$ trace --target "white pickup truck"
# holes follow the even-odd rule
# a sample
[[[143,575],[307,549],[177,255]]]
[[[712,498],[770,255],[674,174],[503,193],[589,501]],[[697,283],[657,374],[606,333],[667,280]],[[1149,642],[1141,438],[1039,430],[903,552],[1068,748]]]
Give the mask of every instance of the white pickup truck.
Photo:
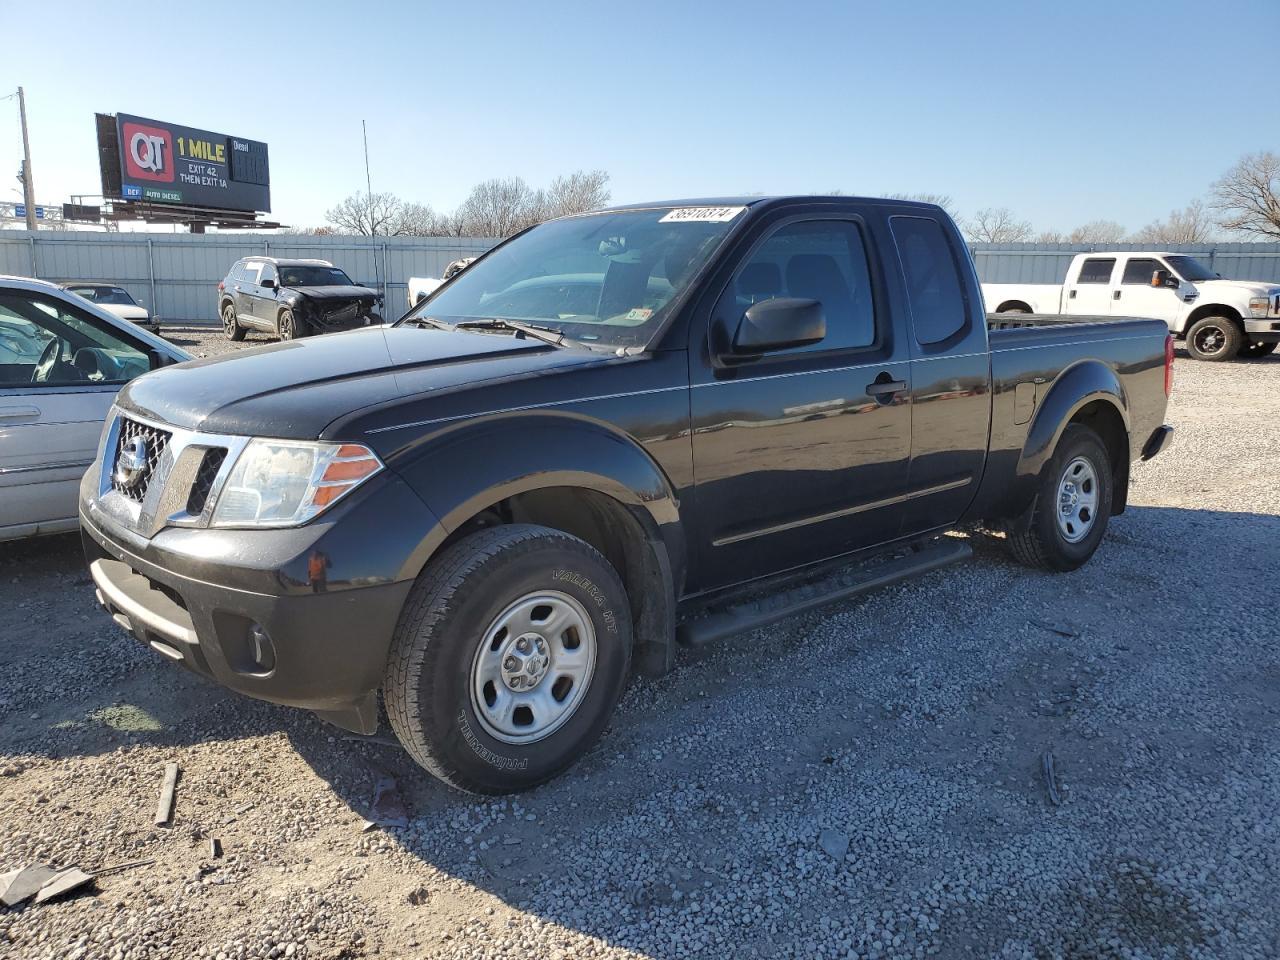
[[[1063,284],[1024,284],[982,283],[982,290],[988,312],[1007,314],[1107,315],[1163,319],[1177,338],[1184,339],[1189,356],[1197,360],[1224,361],[1237,357],[1254,358],[1270,355],[1280,342],[1280,284],[1224,279],[1191,256],[1159,252],[1131,251],[1081,254],[1074,257]]]

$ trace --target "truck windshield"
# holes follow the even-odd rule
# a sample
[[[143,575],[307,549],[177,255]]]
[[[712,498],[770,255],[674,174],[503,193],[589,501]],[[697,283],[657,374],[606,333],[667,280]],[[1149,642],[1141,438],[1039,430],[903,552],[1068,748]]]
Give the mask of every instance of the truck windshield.
[[[1218,274],[1210,270],[1193,257],[1177,255],[1165,257],[1169,264],[1179,275],[1183,279],[1190,282],[1206,281],[1218,278]]]
[[[451,323],[470,320],[522,320],[550,328],[578,342],[618,348],[646,345],[663,321],[672,303],[710,256],[746,208],[740,207],[667,207],[641,210],[613,211],[564,218],[539,225],[479,260],[403,318],[429,318]]]

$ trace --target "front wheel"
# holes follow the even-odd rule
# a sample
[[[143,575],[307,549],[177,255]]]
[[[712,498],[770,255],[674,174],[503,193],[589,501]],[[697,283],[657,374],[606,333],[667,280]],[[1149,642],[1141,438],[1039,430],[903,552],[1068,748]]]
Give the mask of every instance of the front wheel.
[[[1219,362],[1234,359],[1240,351],[1244,338],[1240,326],[1227,317],[1215,316],[1202,318],[1191,325],[1186,334],[1186,347],[1189,354],[1193,359],[1205,361]]]
[[[1069,424],[1053,456],[1042,472],[1038,491],[1027,518],[1008,534],[1008,543],[1015,558],[1026,565],[1057,571],[1070,571],[1081,566],[1091,558],[1103,538],[1111,511],[1113,495],[1113,475],[1108,453],[1100,437],[1092,430],[1080,424]]]
[[[282,341],[294,340],[302,335],[302,330],[294,313],[289,307],[280,311],[277,320],[277,330],[279,337]]]
[[[1246,359],[1256,359],[1268,356],[1274,352],[1280,344],[1274,341],[1268,342],[1259,342],[1255,341],[1246,344],[1239,349],[1238,357]]]
[[[632,644],[631,621],[626,593],[616,571],[594,547],[566,533],[541,526],[518,524],[489,528],[465,538],[427,566],[411,593],[396,630],[382,691],[395,735],[419,764],[452,787],[473,793],[500,794],[527,789],[554,777],[578,760],[601,736],[628,676]]]

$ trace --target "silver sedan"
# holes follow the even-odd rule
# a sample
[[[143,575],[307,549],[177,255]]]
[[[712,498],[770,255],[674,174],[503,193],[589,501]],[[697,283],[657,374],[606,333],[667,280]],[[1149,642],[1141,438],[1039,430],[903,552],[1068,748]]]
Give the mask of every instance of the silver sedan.
[[[166,341],[53,284],[39,280],[0,276],[0,541],[77,529],[78,481],[95,458],[105,417],[121,385],[154,368],[189,359],[189,355]]]

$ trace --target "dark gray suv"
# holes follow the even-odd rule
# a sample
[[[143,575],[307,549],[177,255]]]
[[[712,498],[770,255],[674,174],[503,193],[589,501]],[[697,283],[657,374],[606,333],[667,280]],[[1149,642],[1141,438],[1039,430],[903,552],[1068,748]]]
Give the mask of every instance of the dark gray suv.
[[[343,270],[326,261],[315,259],[281,259],[266,257],[249,257],[236,262],[218,286],[218,308],[226,336],[233,341],[243,340],[248,329],[255,329],[287,341],[313,334],[350,329],[382,323],[380,312],[383,298],[376,290],[355,284]]]

